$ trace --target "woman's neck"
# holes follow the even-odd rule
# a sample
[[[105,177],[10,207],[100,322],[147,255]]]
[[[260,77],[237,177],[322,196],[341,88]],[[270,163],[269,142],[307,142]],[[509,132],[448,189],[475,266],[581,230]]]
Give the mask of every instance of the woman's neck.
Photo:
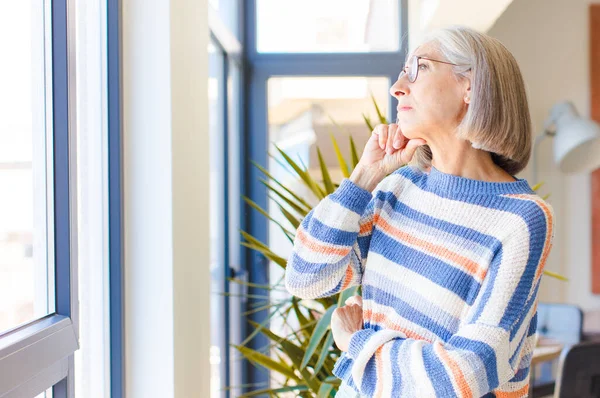
[[[483,150],[473,148],[468,141],[462,141],[453,145],[448,145],[442,149],[440,146],[430,143],[429,145],[432,152],[432,165],[437,169],[444,173],[455,175],[471,179],[493,182],[505,182],[516,181],[513,177],[493,162],[490,152]]]

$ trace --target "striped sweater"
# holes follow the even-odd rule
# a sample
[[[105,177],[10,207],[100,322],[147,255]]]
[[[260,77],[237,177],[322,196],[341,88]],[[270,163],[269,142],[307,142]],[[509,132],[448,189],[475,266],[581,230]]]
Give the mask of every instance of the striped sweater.
[[[348,179],[344,179],[337,190],[322,200],[304,219],[298,229],[285,274],[285,287],[295,296],[306,299],[330,296],[352,286],[362,285],[364,328],[351,336],[348,349],[336,362],[333,373],[363,397],[519,397],[527,395],[531,359],[536,340],[538,291],[544,266],[553,242],[553,208],[531,189],[526,180],[517,178],[511,182],[486,182],[445,173],[432,166],[428,173],[408,164],[385,178],[372,193],[359,187]]]

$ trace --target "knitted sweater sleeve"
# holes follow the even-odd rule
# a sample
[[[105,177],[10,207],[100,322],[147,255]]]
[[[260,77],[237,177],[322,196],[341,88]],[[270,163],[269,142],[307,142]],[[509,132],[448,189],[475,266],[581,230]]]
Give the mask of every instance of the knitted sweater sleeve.
[[[502,391],[510,384],[511,396],[527,396],[529,367],[533,346],[531,336],[535,337],[537,301],[537,294],[544,266],[553,241],[553,211],[551,206],[544,202],[538,202],[539,208],[523,218],[523,223],[505,239],[493,258],[474,303],[468,310],[467,316],[457,332],[446,341],[435,341],[431,342],[409,338],[403,332],[387,329],[363,329],[352,335],[346,357],[334,369],[334,373],[345,380],[364,396],[390,397],[435,396],[481,397],[504,385]]]
[[[372,193],[358,186],[348,179],[344,179],[336,191],[326,197],[308,213],[297,229],[292,252],[288,259],[285,275],[285,287],[293,295],[303,299],[310,299],[331,296],[354,285],[360,285],[369,248],[373,223],[374,199]]]

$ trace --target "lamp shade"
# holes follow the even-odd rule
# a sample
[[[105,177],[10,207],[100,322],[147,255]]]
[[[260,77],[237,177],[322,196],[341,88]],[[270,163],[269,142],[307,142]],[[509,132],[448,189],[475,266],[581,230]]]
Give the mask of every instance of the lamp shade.
[[[571,173],[582,172],[590,172],[600,167],[600,126],[591,120],[580,117],[572,103],[568,102],[562,102],[554,106],[551,111],[550,119],[555,125],[554,150],[554,161],[563,172]]]

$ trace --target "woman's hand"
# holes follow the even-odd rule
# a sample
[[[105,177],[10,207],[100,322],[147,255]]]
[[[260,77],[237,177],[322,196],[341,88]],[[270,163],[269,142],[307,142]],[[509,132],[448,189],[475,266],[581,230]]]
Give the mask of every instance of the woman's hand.
[[[402,134],[401,130],[397,124],[393,124],[387,125],[381,124],[376,126],[364,149],[360,160],[350,178],[354,182],[358,185],[370,191],[386,176],[411,160],[417,148],[427,143],[422,139],[408,139]]]
[[[351,337],[355,332],[363,329],[362,300],[360,296],[356,295],[346,300],[345,305],[334,310],[331,320],[331,327],[334,340],[338,348],[342,351],[347,351]]]

